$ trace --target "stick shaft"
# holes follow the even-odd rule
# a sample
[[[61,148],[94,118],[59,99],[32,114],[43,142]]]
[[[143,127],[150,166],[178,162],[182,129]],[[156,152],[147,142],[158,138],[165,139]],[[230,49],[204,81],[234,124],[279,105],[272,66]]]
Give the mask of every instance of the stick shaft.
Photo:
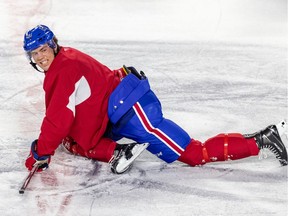
[[[36,173],[39,167],[38,165],[37,165],[33,167],[31,171],[30,171],[28,175],[25,179],[22,186],[19,191],[20,194],[24,194],[25,190],[27,187],[31,179],[35,173],[35,171]]]

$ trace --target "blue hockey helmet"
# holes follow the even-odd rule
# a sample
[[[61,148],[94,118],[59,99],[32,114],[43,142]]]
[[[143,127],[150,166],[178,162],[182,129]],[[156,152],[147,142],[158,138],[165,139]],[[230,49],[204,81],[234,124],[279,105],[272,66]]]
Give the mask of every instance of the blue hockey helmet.
[[[47,26],[43,25],[39,25],[26,32],[24,36],[24,43],[23,47],[26,52],[26,53],[30,53],[31,51],[36,49],[41,46],[45,44],[48,44],[52,49],[56,48],[56,44],[53,40],[54,36],[54,34]]]

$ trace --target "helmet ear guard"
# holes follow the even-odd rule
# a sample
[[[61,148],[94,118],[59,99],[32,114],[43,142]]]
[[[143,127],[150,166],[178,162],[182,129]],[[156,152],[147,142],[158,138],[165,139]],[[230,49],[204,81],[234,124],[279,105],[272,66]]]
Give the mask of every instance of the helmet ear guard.
[[[57,46],[57,44],[54,39],[55,39],[55,35],[52,40],[51,38],[51,40],[47,42],[48,46],[54,50]]]

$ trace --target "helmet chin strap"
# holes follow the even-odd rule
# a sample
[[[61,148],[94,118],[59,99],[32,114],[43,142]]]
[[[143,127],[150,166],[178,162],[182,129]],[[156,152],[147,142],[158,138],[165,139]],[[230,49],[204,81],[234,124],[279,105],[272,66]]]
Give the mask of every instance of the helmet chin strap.
[[[30,63],[34,69],[35,69],[39,72],[44,73],[46,72],[40,70],[37,68],[37,64],[35,63],[31,60]]]

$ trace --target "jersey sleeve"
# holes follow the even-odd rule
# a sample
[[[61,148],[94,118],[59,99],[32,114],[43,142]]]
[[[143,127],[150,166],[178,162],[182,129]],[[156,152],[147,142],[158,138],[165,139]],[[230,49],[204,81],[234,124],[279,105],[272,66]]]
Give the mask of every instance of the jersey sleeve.
[[[46,111],[45,116],[42,122],[40,134],[38,140],[38,149],[37,151],[39,155],[53,155],[56,149],[59,145],[64,137],[68,134],[74,119],[75,103],[75,92],[80,80],[77,76],[74,68],[73,70],[73,64],[67,64],[68,66],[62,68],[58,71],[57,75],[51,75],[47,74],[45,78],[44,85],[46,104]]]

